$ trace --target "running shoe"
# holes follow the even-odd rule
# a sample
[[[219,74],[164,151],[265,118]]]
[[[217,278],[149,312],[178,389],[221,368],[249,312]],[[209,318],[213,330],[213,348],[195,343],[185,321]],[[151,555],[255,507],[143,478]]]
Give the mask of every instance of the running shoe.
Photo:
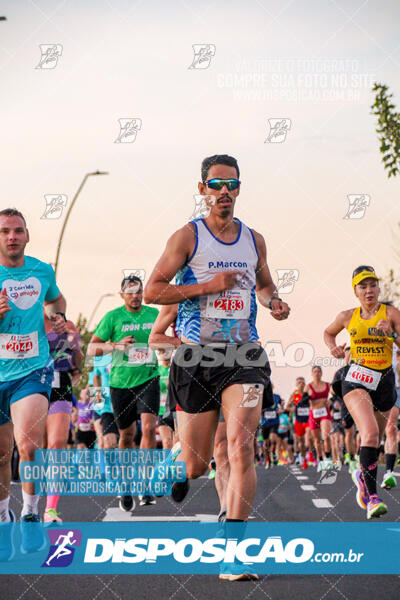
[[[367,519],[375,518],[387,513],[387,506],[382,500],[378,498],[377,494],[374,494],[369,497],[369,500],[367,506]]]
[[[301,466],[302,469],[307,469],[309,465],[308,464],[307,460],[304,457],[304,459]]]
[[[350,475],[358,468],[357,461],[353,460],[349,460],[348,464],[349,466],[348,471]]]
[[[346,464],[350,464],[351,460],[350,458],[350,454],[346,452],[344,458],[344,463]]]
[[[323,462],[324,466],[324,470],[329,470],[333,469],[334,465],[332,458],[326,458]]]
[[[317,465],[317,472],[320,472],[324,470],[324,461],[322,460],[323,461],[319,461]]]
[[[119,496],[119,505],[120,509],[126,512],[129,512],[133,510],[135,506],[135,503],[132,496],[128,495],[124,496]]]
[[[246,581],[253,580],[259,580],[259,576],[254,572],[252,568],[247,565],[234,563],[228,563],[221,566],[219,578],[223,580],[232,581],[237,581],[242,580]]]
[[[363,479],[362,473],[360,469],[356,469],[352,474],[353,481],[357,488],[357,492],[356,497],[358,505],[363,509],[367,509],[369,498],[369,494]]]
[[[383,479],[381,486],[382,488],[386,489],[390,489],[396,487],[397,484],[394,473],[389,471],[384,474]]]
[[[9,509],[10,522],[0,522],[0,562],[5,562],[11,560],[15,552],[12,533],[13,533],[13,527],[11,523],[15,522],[15,516],[12,510]]]
[[[139,496],[140,503],[140,507],[141,506],[155,505],[156,503],[154,496],[148,495],[142,495],[144,496]]]
[[[45,510],[43,518],[43,522],[46,523],[60,523],[63,521],[62,520],[58,515],[57,511],[52,508],[50,508]]]
[[[181,481],[175,482],[172,485],[171,495],[174,501],[179,503],[183,501],[187,494],[189,490],[189,481],[187,478],[185,481]]]
[[[271,464],[268,460],[265,464],[265,469],[267,469],[267,470],[271,468],[272,468],[272,462]]]
[[[21,517],[21,552],[25,554],[28,553],[32,553],[41,550],[44,546],[46,542],[43,532],[42,526],[38,525],[42,522],[39,514],[34,514],[30,513]]]
[[[212,480],[215,479],[216,473],[215,469],[211,469],[209,472],[208,479]],[[257,462],[256,465],[254,466],[257,466]]]

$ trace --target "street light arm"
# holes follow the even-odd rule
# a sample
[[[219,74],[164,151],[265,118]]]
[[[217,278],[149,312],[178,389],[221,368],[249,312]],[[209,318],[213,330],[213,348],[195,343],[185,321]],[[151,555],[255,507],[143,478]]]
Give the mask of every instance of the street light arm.
[[[96,171],[96,172],[87,173],[84,177],[77,191],[74,196],[70,205],[63,223],[58,242],[57,249],[55,264],[55,275],[57,275],[57,271],[60,252],[63,238],[65,230],[70,214],[75,203],[85,183],[89,176],[96,175],[105,175],[109,172]]]
[[[90,326],[96,312],[102,301],[105,297],[110,297],[114,295],[113,293],[105,293],[100,296],[88,320],[87,324],[87,328],[90,332]]]

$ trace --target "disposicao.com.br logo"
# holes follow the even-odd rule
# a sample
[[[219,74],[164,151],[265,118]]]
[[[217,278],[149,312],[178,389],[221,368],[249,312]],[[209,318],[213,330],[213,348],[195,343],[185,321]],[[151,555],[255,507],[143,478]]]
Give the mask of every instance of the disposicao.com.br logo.
[[[0,563],[0,573],[79,574],[215,574],[231,563],[253,565],[253,569],[260,574],[400,574],[400,539],[398,522],[365,523],[357,522],[265,522],[231,523],[174,521],[144,522],[104,522],[63,523],[61,527],[54,526],[47,528],[41,523],[29,524],[47,533],[47,548],[30,555],[29,562],[19,557],[17,545],[15,559]],[[0,524],[11,537],[19,535],[19,523]],[[367,543],[372,538],[375,544]]]
[[[74,529],[60,529],[56,528],[47,530],[47,534],[50,541],[50,546],[47,557],[41,567],[67,567],[72,563],[75,552],[75,548],[80,546],[82,539],[82,534],[80,530]]]
[[[315,549],[313,541],[307,538],[295,538],[284,543],[280,536],[271,536],[266,539],[258,538],[233,539],[219,538],[210,538],[203,540],[195,538],[184,538],[177,541],[171,538],[121,538],[117,539],[91,538],[87,540],[84,563],[105,563],[110,561],[114,563],[155,563],[160,559],[169,557],[177,563],[188,564],[232,563],[238,561],[247,564],[262,564],[270,560],[276,563],[304,563],[309,561],[314,562],[359,562],[364,553],[356,553],[350,548],[347,553],[325,553],[319,552],[314,554]]]

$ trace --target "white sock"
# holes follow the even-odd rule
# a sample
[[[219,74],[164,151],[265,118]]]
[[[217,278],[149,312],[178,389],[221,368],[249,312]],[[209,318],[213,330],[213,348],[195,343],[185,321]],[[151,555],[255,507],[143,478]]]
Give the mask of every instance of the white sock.
[[[10,498],[9,495],[6,499],[2,500],[0,500],[0,522],[10,522],[9,507],[9,502]]]
[[[22,517],[28,514],[38,514],[38,504],[40,496],[38,495],[31,495],[27,493],[22,489],[23,502],[23,506],[21,516]]]

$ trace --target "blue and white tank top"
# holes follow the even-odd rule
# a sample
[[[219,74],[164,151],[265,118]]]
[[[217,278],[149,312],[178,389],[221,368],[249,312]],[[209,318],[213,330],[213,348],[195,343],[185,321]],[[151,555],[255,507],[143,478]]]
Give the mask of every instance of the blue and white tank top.
[[[227,271],[237,271],[241,273],[233,289],[218,293],[201,296],[183,301],[179,305],[177,321],[180,335],[194,343],[207,344],[214,343],[241,344],[258,340],[256,325],[257,304],[255,291],[256,283],[256,269],[258,261],[258,254],[253,232],[238,219],[233,219],[240,225],[236,241],[227,243],[220,240],[210,231],[204,219],[199,218],[193,221],[196,235],[196,244],[192,255],[178,272],[176,278],[176,285],[188,285],[206,282],[212,279],[216,273]]]

